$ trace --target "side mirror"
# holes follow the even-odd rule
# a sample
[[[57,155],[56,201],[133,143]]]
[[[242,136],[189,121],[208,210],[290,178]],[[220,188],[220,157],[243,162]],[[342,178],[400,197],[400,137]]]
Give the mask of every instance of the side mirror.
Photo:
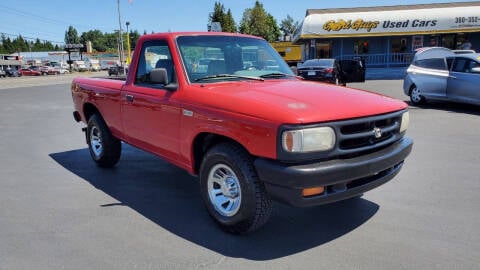
[[[471,72],[474,73],[480,74],[480,67],[475,67],[471,69]]]
[[[151,84],[155,84],[162,85],[162,89],[163,88],[169,91],[173,91],[177,90],[179,84],[175,83],[170,83],[169,80],[168,73],[166,69],[167,68],[155,68],[150,71],[150,82]]]
[[[150,82],[153,84],[161,84],[166,85],[169,83],[168,78],[167,70],[164,68],[155,68],[150,71]]]

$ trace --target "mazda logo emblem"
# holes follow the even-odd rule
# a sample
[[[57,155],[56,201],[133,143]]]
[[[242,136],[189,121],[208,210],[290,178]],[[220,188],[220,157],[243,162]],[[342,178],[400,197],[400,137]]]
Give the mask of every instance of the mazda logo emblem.
[[[377,139],[382,137],[382,130],[380,128],[376,127],[373,129],[373,132],[376,139],[377,137]]]

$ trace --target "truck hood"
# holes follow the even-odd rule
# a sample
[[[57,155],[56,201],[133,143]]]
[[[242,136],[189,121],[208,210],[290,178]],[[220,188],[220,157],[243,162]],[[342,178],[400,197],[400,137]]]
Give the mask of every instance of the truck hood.
[[[290,124],[323,122],[337,120],[349,119],[387,113],[403,109],[408,106],[403,102],[392,98],[361,90],[316,82],[293,80],[266,80],[264,81],[248,81],[205,84],[201,86],[194,86],[197,88],[195,100],[215,108],[267,120]]]

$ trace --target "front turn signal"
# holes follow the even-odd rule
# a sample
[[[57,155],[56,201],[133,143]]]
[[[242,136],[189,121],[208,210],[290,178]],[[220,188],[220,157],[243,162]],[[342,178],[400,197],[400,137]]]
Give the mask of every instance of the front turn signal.
[[[322,185],[321,187],[316,187],[303,189],[302,192],[302,196],[305,197],[317,195],[319,195],[323,193],[325,189]]]

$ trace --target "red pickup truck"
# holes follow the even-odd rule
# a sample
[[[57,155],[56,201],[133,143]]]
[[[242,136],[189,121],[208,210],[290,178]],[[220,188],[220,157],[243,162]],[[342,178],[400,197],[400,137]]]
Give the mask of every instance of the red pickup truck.
[[[315,82],[304,81],[293,73],[277,52],[264,39],[246,35],[222,33],[163,33],[142,36],[137,44],[126,81],[95,78],[75,78],[71,86],[75,121],[86,123],[86,138],[92,159],[101,167],[113,167],[119,160],[123,142],[155,154],[199,177],[201,192],[208,212],[223,229],[233,233],[246,233],[258,229],[268,220],[272,207],[272,199],[295,206],[312,206],[356,197],[392,179],[400,170],[412,147],[413,141],[405,135],[409,122],[407,106],[404,102],[369,92]]]

